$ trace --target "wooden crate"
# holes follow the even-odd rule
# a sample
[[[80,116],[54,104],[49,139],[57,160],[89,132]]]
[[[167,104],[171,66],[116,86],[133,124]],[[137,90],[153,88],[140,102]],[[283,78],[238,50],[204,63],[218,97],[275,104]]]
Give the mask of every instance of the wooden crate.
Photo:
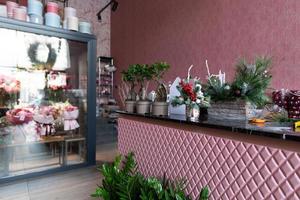
[[[224,102],[212,102],[210,107],[208,109],[208,117],[212,119],[229,120],[248,120],[254,117],[255,115],[255,108],[250,103],[240,100],[236,101]]]

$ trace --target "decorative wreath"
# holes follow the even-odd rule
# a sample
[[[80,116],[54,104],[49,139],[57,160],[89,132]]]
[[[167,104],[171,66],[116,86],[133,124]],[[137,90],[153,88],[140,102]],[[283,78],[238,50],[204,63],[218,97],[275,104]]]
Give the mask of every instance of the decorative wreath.
[[[41,70],[51,70],[51,69],[55,63],[57,58],[57,55],[55,49],[51,47],[53,46],[50,44],[45,44],[37,42],[34,43],[29,45],[28,52],[27,52],[31,62],[32,62],[34,69]]]

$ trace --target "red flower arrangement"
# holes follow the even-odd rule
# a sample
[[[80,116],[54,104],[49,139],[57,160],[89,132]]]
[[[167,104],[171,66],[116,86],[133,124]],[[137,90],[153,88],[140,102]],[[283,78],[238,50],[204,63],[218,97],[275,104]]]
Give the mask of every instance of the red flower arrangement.
[[[192,101],[196,101],[196,98],[197,96],[194,90],[193,91],[193,87],[192,84],[188,83],[185,83],[185,82],[181,80],[182,81],[178,84],[182,87],[182,92],[186,94],[191,100]]]
[[[187,80],[183,79],[182,79],[177,87],[178,91],[180,92],[180,96],[176,96],[172,101],[172,105],[175,106],[182,105],[184,104],[190,106],[209,106],[209,100],[208,98],[204,96],[203,92],[201,90],[202,87],[200,81],[197,79],[191,79],[191,82],[188,78]]]

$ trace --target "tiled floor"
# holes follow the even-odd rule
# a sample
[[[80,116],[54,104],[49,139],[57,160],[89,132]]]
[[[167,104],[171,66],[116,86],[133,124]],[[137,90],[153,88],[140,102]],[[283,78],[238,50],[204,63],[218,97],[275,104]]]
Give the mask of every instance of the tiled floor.
[[[59,173],[34,179],[30,179],[16,182],[5,185],[0,185],[0,200],[85,200],[92,199],[88,196],[94,191],[96,187],[101,181],[101,177],[95,166],[91,167],[80,169]],[[97,163],[108,162],[112,162],[117,153],[116,143],[97,145]]]

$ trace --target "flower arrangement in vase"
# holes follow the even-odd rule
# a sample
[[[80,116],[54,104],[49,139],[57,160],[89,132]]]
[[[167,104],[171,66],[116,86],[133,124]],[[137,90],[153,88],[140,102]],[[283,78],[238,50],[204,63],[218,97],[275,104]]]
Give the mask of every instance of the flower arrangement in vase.
[[[135,91],[136,81],[136,65],[130,65],[127,70],[128,71],[122,71],[122,80],[129,85],[129,89],[127,92],[126,98],[125,101],[125,110],[128,112],[133,113],[135,110],[136,101],[137,95]]]
[[[12,102],[17,100],[17,97],[20,90],[20,82],[17,80],[15,78],[4,75],[0,75],[0,108],[6,107]]]
[[[157,62],[151,65],[151,66],[153,73],[153,77],[154,81],[158,84],[157,88],[155,92],[155,97],[154,101],[152,105],[152,114],[158,116],[164,116],[168,115],[168,104],[167,99],[168,91],[167,86],[163,83],[163,79],[162,79],[165,72],[169,69],[170,65],[168,63],[164,62]]]
[[[45,90],[48,100],[55,102],[61,102],[66,101],[66,98],[64,94],[66,89],[68,88],[67,81],[67,77],[66,73],[62,72],[49,71],[51,72],[47,73],[47,87]]]
[[[204,94],[202,90],[202,86],[200,80],[197,78],[190,78],[190,73],[188,73],[188,75],[187,79],[182,79],[177,87],[178,90],[180,94],[179,96],[175,96],[173,100],[172,101],[172,106],[186,105],[186,118],[189,120],[193,121],[197,121],[200,115],[200,107],[207,107],[210,105],[210,101],[209,97]],[[189,71],[190,71],[193,66],[192,65],[189,69]]]

